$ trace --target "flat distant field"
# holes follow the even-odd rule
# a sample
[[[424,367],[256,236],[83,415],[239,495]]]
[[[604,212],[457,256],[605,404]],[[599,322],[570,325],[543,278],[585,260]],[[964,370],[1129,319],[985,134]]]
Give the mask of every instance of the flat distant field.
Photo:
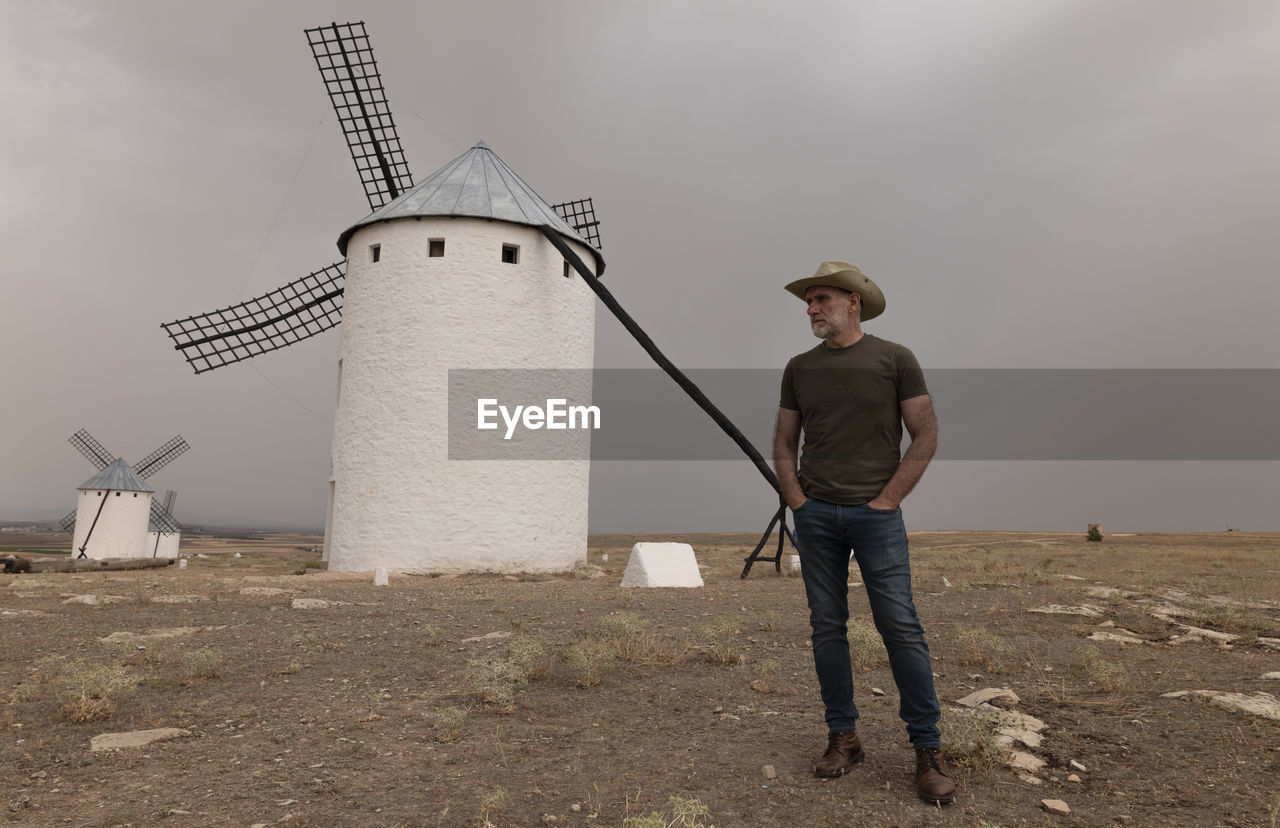
[[[319,536],[271,534],[236,538],[183,538],[188,569],[0,576],[0,821],[23,825],[651,826],[1042,825],[1275,826],[1280,823],[1280,721],[1265,716],[1279,689],[1280,628],[1280,534],[1110,535],[1092,544],[1080,533],[919,532],[912,535],[916,601],[932,647],[946,739],[961,790],[954,804],[939,809],[916,799],[895,686],[874,633],[856,567],[851,574],[851,643],[866,760],[844,779],[816,780],[810,764],[826,743],[800,577],[764,562],[738,577],[755,535],[595,536],[583,571],[565,575],[392,576],[390,587],[374,587],[368,575],[300,573],[319,562]],[[702,589],[622,590],[618,585],[633,542],[676,539],[693,545],[706,583]],[[180,728],[178,737],[140,747],[91,752],[95,735],[152,728]],[[983,688],[1008,688],[1018,700],[970,713],[956,701]],[[50,543],[68,550],[68,536],[7,536],[0,551]],[[1229,709],[1234,698],[1164,697],[1185,690],[1239,694],[1257,713]],[[1050,815],[1043,799],[1065,800],[1071,816]]]

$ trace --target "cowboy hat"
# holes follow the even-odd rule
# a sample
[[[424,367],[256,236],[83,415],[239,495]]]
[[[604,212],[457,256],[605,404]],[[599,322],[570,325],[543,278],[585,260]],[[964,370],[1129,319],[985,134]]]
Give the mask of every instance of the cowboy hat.
[[[815,285],[833,286],[860,295],[862,307],[860,321],[866,321],[883,313],[886,306],[885,298],[877,285],[854,265],[843,261],[824,261],[813,276],[794,281],[784,286],[787,291],[803,300],[807,289]]]

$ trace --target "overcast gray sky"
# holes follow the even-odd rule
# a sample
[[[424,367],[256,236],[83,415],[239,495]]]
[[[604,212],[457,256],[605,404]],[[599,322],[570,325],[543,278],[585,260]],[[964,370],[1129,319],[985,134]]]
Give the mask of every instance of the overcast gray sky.
[[[301,30],[333,20],[366,20],[414,177],[427,175],[482,138],[550,202],[592,195],[602,222],[607,285],[676,363],[687,368],[777,368],[813,343],[800,304],[780,288],[831,258],[856,262],[885,290],[889,310],[866,330],[910,346],[926,368],[1280,368],[1280,241],[1280,6],[1270,2],[694,2],[120,2],[0,2],[0,249],[0,517],[58,516],[74,507],[74,489],[94,471],[65,440],[81,426],[131,462],[180,432],[194,448],[152,481],[177,491],[181,519],[319,527],[323,520],[339,332],[197,378],[167,342],[159,323],[249,299],[337,259],[336,236],[368,211]],[[910,528],[1083,529],[1088,522],[1140,530],[1275,529],[1280,462],[948,461],[935,463],[905,506]],[[745,462],[599,461],[592,466],[592,531],[705,531],[763,529],[775,495]],[[602,307],[597,316],[597,366],[647,367],[648,359]],[[763,398],[757,416],[771,419],[777,398]]]

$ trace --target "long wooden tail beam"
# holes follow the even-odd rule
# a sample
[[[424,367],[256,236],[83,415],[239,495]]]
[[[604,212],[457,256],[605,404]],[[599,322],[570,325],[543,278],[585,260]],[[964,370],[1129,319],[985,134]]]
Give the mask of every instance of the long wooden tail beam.
[[[548,225],[541,225],[541,231],[646,352],[739,447],[778,494],[781,502],[781,489],[777,476],[758,451],[746,437],[675,364],[669,360],[567,243],[557,230]],[[758,560],[771,561],[780,573],[785,536],[798,549],[795,536],[787,524],[785,501],[778,508],[757,546],[747,558],[741,577],[747,576],[753,563]],[[773,558],[759,556],[775,525],[780,523],[777,553]]]

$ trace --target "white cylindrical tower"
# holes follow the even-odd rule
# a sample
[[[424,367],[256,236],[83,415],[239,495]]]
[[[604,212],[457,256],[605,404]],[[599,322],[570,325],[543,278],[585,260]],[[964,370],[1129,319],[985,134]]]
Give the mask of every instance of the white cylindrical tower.
[[[604,261],[482,142],[345,233],[340,240],[347,262],[325,554],[331,570],[360,571],[382,567],[401,572],[480,572],[565,571],[586,562],[589,461],[584,450],[562,459],[449,459],[450,371],[461,369],[575,369],[587,379],[593,360],[595,296],[537,227],[550,224],[598,274]]]
[[[78,488],[78,502],[71,558],[87,557],[95,559],[144,557],[153,491],[123,460],[117,459]]]
[[[181,536],[179,532],[167,531],[153,526],[148,531],[144,547],[144,557],[167,559],[175,559],[179,557],[179,549]]]

